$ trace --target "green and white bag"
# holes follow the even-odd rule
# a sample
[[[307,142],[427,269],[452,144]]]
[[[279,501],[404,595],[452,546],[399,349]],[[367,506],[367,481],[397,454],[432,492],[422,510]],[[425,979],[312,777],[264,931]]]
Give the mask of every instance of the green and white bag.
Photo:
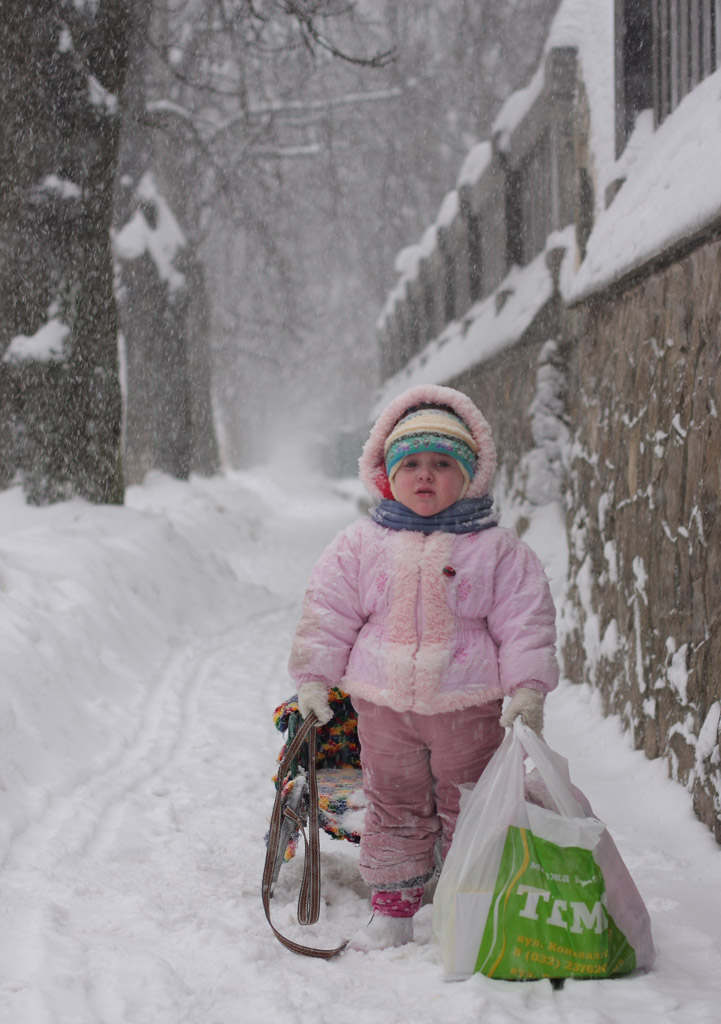
[[[464,794],[456,831],[435,892],[433,916],[434,936],[442,948],[445,978],[459,981],[478,970],[489,977],[509,979],[608,977],[651,965],[655,955],[648,912],[604,824],[594,817],[585,796],[571,784],[566,761],[517,720],[476,786]],[[536,765],[531,773],[525,773],[526,753]]]

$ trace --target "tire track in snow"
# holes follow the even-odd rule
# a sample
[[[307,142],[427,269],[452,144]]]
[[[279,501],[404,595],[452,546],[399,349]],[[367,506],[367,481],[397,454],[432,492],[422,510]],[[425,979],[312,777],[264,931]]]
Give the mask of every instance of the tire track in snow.
[[[253,991],[261,1016],[246,1016],[249,994],[257,982],[257,956],[282,962],[282,951],[266,926],[259,897],[265,830],[274,792],[270,778],[280,742],[269,713],[291,690],[285,666],[307,571],[300,563],[313,557],[306,526],[294,524],[280,536],[242,552],[238,624],[211,636],[192,636],[169,655],[156,677],[146,672],[148,690],[131,739],[109,745],[105,762],[85,765],[85,774],[53,794],[12,842],[0,871],[0,964],[0,1022],[11,1024],[152,1024],[181,1024],[261,1018],[269,996]]]
[[[123,920],[128,891],[136,907],[138,936],[148,928],[143,897],[162,902],[163,877],[146,878],[158,870],[154,850],[147,864],[140,850],[136,868],[131,865],[123,844],[125,823],[140,824],[149,796],[169,805],[180,799],[181,824],[163,830],[176,835],[185,828],[182,803],[188,793],[197,800],[189,775],[217,776],[219,767],[205,764],[209,750],[216,754],[214,735],[220,722],[228,721],[236,696],[236,680],[243,676],[264,684],[275,672],[282,651],[257,643],[257,634],[272,636],[287,620],[288,607],[258,608],[244,615],[242,625],[209,637],[193,640],[169,658],[143,709],[143,716],[133,740],[90,778],[53,797],[40,815],[14,838],[0,874],[0,957],[4,976],[0,984],[0,1022],[43,1024],[58,1020],[105,1021],[109,1003],[121,996],[107,977],[107,939],[103,937],[100,956],[88,938],[84,916],[112,914]],[[138,951],[131,946],[111,962],[110,975],[126,960],[135,958],[146,973],[150,962],[153,976],[166,975],[168,990],[182,990],[182,978],[138,937]],[[144,1021],[146,1006],[155,1006],[156,994],[141,987],[138,1004],[129,997],[118,1019]],[[52,992],[63,989],[63,1016],[57,1017]],[[259,766],[251,785],[265,774],[265,766]],[[3,1007],[12,1005],[12,1017],[3,1016]],[[105,895],[97,880],[102,876],[108,888]],[[263,826],[257,828],[257,842],[262,844]],[[101,963],[97,971],[88,966],[97,958]],[[122,947],[133,927],[128,921]],[[223,761],[223,749],[217,750],[218,762]],[[273,788],[268,777],[268,801]],[[173,927],[172,915],[163,927]],[[147,837],[139,834],[139,848]]]
[[[76,858],[86,854],[110,810],[134,788],[149,778],[167,762],[177,745],[193,680],[199,666],[208,655],[208,646],[214,641],[205,641],[179,651],[168,660],[158,683],[149,687],[150,695],[141,713],[137,732],[130,743],[123,747],[98,771],[65,792],[54,795],[42,815],[23,830],[11,843],[6,860],[7,868],[21,866],[25,870],[31,865],[37,870],[52,870],[65,858]]]
[[[63,861],[96,855],[112,841],[112,822],[119,809],[134,791],[147,784],[167,767],[183,744],[193,706],[220,659],[231,649],[244,649],[248,643],[247,633],[254,623],[282,616],[284,612],[260,609],[246,616],[242,627],[213,636],[195,640],[169,657],[157,684],[149,686],[149,697],[139,717],[138,729],[130,742],[119,750],[102,768],[66,791],[53,795],[41,815],[29,824],[11,841],[0,874],[0,884],[4,875],[18,869],[26,873],[29,867],[45,873],[55,871]]]

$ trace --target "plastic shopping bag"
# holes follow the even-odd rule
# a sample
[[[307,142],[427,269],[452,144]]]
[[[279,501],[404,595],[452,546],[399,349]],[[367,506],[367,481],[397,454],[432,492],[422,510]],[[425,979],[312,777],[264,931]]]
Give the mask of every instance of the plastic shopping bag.
[[[604,824],[594,817],[586,797],[571,784],[567,762],[517,719],[475,787],[463,794],[457,828],[434,895],[433,932],[442,949],[445,978],[459,981],[477,971],[496,978],[518,979],[576,977],[608,977],[651,965],[655,956],[648,912]],[[525,773],[526,754],[534,761],[534,771]]]

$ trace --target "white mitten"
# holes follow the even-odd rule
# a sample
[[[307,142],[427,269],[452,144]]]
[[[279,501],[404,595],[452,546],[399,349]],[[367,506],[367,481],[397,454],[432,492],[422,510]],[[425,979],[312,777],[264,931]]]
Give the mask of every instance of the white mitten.
[[[312,711],[321,725],[326,724],[333,716],[333,712],[330,707],[328,689],[325,683],[319,680],[311,680],[300,686],[298,693],[298,706],[301,716],[305,719]]]
[[[534,689],[527,687],[520,687],[510,700],[500,720],[500,724],[507,728],[511,727],[514,719],[520,715],[524,723],[538,735],[540,736],[543,730],[544,720],[544,695]]]

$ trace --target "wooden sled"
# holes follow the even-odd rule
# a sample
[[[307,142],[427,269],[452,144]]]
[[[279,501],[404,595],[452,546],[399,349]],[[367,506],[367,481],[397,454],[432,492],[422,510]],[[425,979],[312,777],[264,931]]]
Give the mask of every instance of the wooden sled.
[[[360,745],[357,732],[357,719],[349,697],[338,688],[330,690],[329,697],[334,716],[328,724],[317,727],[316,750],[316,769],[319,825],[323,831],[334,839],[343,839],[357,844],[360,840],[365,806],[363,788]],[[283,779],[274,778],[275,784],[283,787],[282,807],[288,807],[304,824],[307,819],[308,801],[308,748],[304,745]],[[295,695],[275,709],[273,717],[277,729],[286,736],[277,760],[281,763],[302,722]],[[291,818],[284,815],[278,853],[273,872],[273,885],[277,880],[282,864],[295,855],[300,830]]]

